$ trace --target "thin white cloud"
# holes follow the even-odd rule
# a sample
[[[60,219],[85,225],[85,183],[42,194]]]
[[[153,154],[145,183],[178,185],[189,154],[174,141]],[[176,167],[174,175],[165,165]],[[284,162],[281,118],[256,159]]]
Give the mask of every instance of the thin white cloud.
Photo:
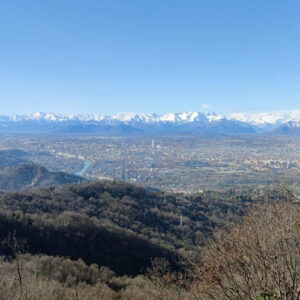
[[[212,108],[211,105],[207,104],[202,104],[201,107],[203,109],[211,109]]]

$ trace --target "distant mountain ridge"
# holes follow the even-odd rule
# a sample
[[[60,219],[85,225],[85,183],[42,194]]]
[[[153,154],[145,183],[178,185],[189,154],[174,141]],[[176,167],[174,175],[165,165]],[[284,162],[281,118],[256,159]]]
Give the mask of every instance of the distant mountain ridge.
[[[300,122],[298,122],[290,121],[276,129],[272,132],[272,134],[281,135],[287,135],[296,136],[300,136]]]
[[[250,114],[234,114],[226,117],[215,113],[194,112],[172,113],[162,115],[156,114],[146,114],[124,113],[109,116],[97,114],[73,114],[45,113],[39,112],[26,115],[4,116],[0,116],[0,132],[50,133],[116,135],[164,133],[182,133],[205,134],[252,134],[273,131],[289,122],[300,123],[300,109],[293,111],[288,111],[272,113]]]
[[[84,178],[63,172],[54,172],[50,171],[46,168],[35,163],[30,160],[31,158],[30,154],[26,152],[18,150],[2,150],[0,153],[0,191],[16,191],[30,189],[40,187],[44,187],[75,183],[82,183],[87,181]]]
[[[33,163],[26,163],[8,168],[0,172],[0,191],[17,191],[21,190],[34,188],[39,187],[45,187],[61,185],[65,184],[82,183],[87,181],[83,178],[63,172],[51,172],[44,167]]]
[[[248,123],[256,126],[263,127],[281,126],[282,125],[289,122],[300,122],[300,110],[293,110],[291,111],[286,111],[272,112],[266,113],[250,114],[242,113],[236,114],[232,114],[229,118],[229,119],[234,120],[239,120],[239,121]]]

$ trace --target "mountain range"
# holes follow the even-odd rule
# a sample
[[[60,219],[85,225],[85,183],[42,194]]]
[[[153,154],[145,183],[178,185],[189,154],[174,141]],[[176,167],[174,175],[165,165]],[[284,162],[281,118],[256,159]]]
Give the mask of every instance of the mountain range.
[[[141,134],[184,134],[188,133],[197,134],[249,134],[266,133],[290,135],[298,135],[300,131],[300,110],[287,111],[271,113],[249,114],[233,114],[228,116],[224,116],[214,113],[195,112],[175,113],[171,113],[162,115],[156,114],[146,114],[124,113],[113,115],[87,114],[72,114],[46,113],[38,112],[33,114],[8,116],[4,115],[0,116],[0,132],[33,133],[76,134],[122,135]]]

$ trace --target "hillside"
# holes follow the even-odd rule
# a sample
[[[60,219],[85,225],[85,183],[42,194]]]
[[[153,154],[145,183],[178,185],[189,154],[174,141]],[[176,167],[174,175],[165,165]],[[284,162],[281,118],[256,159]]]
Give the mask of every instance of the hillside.
[[[0,151],[0,170],[2,171],[7,168],[20,165],[26,163],[34,163],[43,166],[52,171],[58,171],[67,170],[66,172],[74,174],[79,168],[80,170],[83,166],[83,161],[77,158],[70,158],[57,156],[52,154],[47,151],[41,151],[37,149],[37,151],[31,151],[27,152],[19,150],[24,145],[19,145],[18,149],[1,150]]]
[[[18,239],[26,239],[27,252],[66,256],[76,259],[81,258],[88,264],[95,263],[103,266],[107,266],[118,274],[136,274],[144,271],[150,266],[152,257],[164,257],[168,259],[173,267],[177,266],[176,257],[181,259],[189,255],[190,251],[204,245],[213,231],[237,220],[255,199],[249,192],[241,193],[230,192],[226,194],[210,192],[190,197],[149,191],[145,189],[124,183],[108,182],[95,182],[78,185],[71,185],[19,192],[6,193],[0,196],[1,224],[1,240],[11,232],[16,232]],[[179,226],[181,213],[183,217],[183,227]]]
[[[9,191],[20,190],[39,187],[44,187],[56,185],[60,185],[74,183],[81,183],[85,181],[84,179],[78,176],[72,175],[62,172],[50,172],[45,168],[41,166],[31,163],[26,162],[15,166],[8,167],[0,172],[0,191]]]
[[[300,136],[300,122],[295,122],[291,121],[283,125],[276,129],[277,130],[272,131],[272,134],[277,135],[281,135],[296,136]]]

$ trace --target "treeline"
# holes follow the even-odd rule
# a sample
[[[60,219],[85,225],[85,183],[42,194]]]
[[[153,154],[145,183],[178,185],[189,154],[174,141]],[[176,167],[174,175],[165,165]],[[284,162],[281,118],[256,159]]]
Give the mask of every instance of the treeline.
[[[150,266],[151,257],[166,257],[175,265],[176,253],[168,250],[152,243],[148,240],[125,230],[107,228],[95,221],[73,213],[65,213],[58,218],[46,223],[40,217],[27,218],[11,217],[0,215],[0,226],[1,230],[0,239],[4,240],[9,233],[14,233],[17,239],[24,242],[24,251],[33,254],[41,253],[69,257],[73,259],[82,259],[88,264],[96,263],[102,266],[108,266],[119,274],[128,274],[132,275],[144,272],[146,268]],[[0,252],[5,255],[11,256],[11,251],[4,245],[0,245]]]
[[[204,246],[210,236],[217,229],[233,223],[242,216],[258,194],[247,191],[241,192],[232,191],[225,193],[208,192],[190,197],[151,191],[125,183],[115,182],[95,182],[78,185],[71,185],[34,190],[23,192],[14,192],[6,193],[0,196],[0,239],[3,240],[10,233],[15,233],[17,240],[26,240],[26,251],[33,254],[42,253],[50,255],[68,256],[73,259],[82,259],[88,264],[96,263],[102,266],[107,266],[119,275],[135,275],[144,272],[150,266],[152,258],[162,257],[168,260],[173,269],[180,269],[185,259],[189,258],[199,246]],[[9,254],[7,249],[2,245],[0,249],[0,253],[5,255]],[[283,193],[275,193],[276,197],[288,197]],[[182,227],[179,221],[182,214]]]
[[[108,268],[93,264],[88,266],[80,259],[76,261],[66,258],[41,255],[22,254],[24,243],[16,238],[15,234],[9,234],[3,242],[13,254],[13,258],[3,257],[0,261],[0,299],[54,299],[67,300],[71,299],[82,300],[88,299],[121,300],[135,299],[140,300],[227,300],[300,300],[300,212],[298,203],[278,201],[271,203],[256,204],[239,223],[224,229],[215,234],[203,251],[199,253],[202,262],[192,262],[183,269],[179,271],[172,270],[166,260],[158,258],[152,260],[152,265],[145,273],[134,277],[124,276],[119,276]]]
[[[34,219],[38,217],[46,222],[55,219],[64,220],[65,216],[59,216],[67,212],[77,213],[89,219],[93,219],[107,227],[125,229],[151,240],[154,243],[163,245],[171,249],[188,248],[196,245],[203,244],[207,237],[217,228],[229,222],[233,222],[237,216],[241,216],[254,199],[249,193],[216,193],[210,192],[189,197],[159,192],[152,192],[145,189],[124,183],[102,182],[96,182],[79,185],[72,185],[33,190],[19,193],[6,193],[0,197],[0,208],[2,212],[13,212],[17,215]],[[183,218],[182,228],[180,226],[180,218],[181,214]]]
[[[125,276],[118,276],[108,268],[99,266],[95,264],[88,266],[81,260],[74,261],[67,258],[38,255],[20,254],[15,259],[8,261],[3,257],[0,257],[0,300],[15,299],[64,300],[141,300],[161,300],[165,299],[174,300],[178,299],[192,300],[193,297],[183,280],[184,278],[177,273],[170,273],[163,263],[153,261],[152,269],[144,275],[140,275],[133,277]]]

